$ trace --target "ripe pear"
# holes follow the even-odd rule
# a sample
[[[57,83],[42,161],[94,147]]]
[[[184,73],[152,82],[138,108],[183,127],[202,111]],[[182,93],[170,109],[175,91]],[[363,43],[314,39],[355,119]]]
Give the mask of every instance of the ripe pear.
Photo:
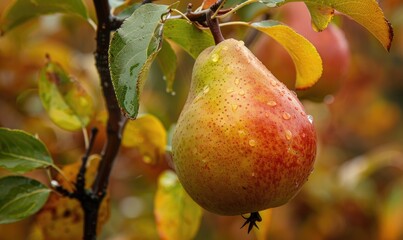
[[[232,39],[228,39],[203,51],[196,60],[193,70],[191,86],[188,97],[175,129],[172,141],[173,160],[177,174],[186,191],[199,205],[212,212],[223,215],[236,215],[255,212],[285,204],[297,193],[312,171],[316,152],[316,136],[311,117],[307,115],[297,97],[272,75],[270,71],[245,47],[243,42]]]

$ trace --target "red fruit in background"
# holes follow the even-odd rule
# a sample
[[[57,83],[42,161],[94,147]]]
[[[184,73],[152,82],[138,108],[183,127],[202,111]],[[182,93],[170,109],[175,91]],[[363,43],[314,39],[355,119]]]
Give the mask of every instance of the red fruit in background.
[[[349,69],[350,61],[350,55],[348,43],[343,32],[335,25],[331,23],[323,32],[316,32],[312,29],[310,13],[304,3],[296,2],[294,3],[288,3],[279,9],[279,20],[291,27],[297,32],[309,40],[315,46],[323,61],[323,72],[322,76],[314,86],[306,90],[298,92],[300,96],[313,100],[317,100],[321,101],[327,95],[335,93],[339,88]],[[293,89],[295,84],[295,69],[294,64],[286,50],[272,39],[266,36],[261,36],[251,49],[267,68],[271,70],[276,77],[290,88]]]

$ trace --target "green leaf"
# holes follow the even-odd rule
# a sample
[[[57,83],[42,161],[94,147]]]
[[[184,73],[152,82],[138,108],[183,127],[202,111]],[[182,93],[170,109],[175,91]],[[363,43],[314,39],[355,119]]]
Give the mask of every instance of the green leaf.
[[[4,128],[0,128],[0,167],[6,168],[6,169],[15,173],[23,173],[39,168],[45,168],[49,166],[53,166],[53,162],[51,157],[48,151],[45,146],[41,141],[29,134],[25,132],[18,130],[13,130]]]
[[[164,79],[166,82],[166,88],[167,92],[172,92],[173,90],[173,85],[175,78],[177,66],[177,60],[176,55],[170,44],[166,41],[164,39],[161,50],[157,56],[157,60],[160,67],[164,75]]]
[[[261,0],[258,2],[260,2],[267,5],[269,7],[275,7],[280,5],[285,2],[287,1],[285,0]]]
[[[158,187],[155,199],[155,203],[154,214],[156,218],[157,228],[161,239],[172,240],[180,239],[183,240],[193,239],[199,228],[202,215],[202,210],[200,206],[195,203],[185,191],[179,181],[176,175],[173,171],[167,170],[160,175],[158,183]]]
[[[80,16],[88,21],[88,15],[86,7],[82,0],[64,0],[60,1],[56,0],[15,0],[8,8],[5,12],[2,18],[1,23],[1,27],[0,32],[3,34],[20,25],[34,18],[38,17],[42,15],[58,13],[62,13],[73,14]]]
[[[129,118],[136,118],[138,112],[140,95],[147,77],[148,71],[160,48],[162,37],[158,35],[161,27],[161,15],[167,12],[168,6],[164,5],[146,4],[139,8],[128,18],[124,22],[119,30],[114,35],[112,39],[109,52],[110,68],[112,80],[119,105]]]
[[[112,14],[118,19],[123,20],[131,16],[135,10],[136,11],[142,4],[143,3],[133,3],[129,1],[124,1],[126,2],[119,2],[120,4],[112,9]]]
[[[279,6],[288,2],[292,2],[301,1],[305,3],[309,9],[314,27],[314,29],[320,31],[325,29],[330,21],[334,13],[334,9],[350,17],[364,27],[377,38],[380,43],[389,51],[393,37],[393,30],[390,24],[384,15],[376,0],[362,0],[358,1],[344,0],[258,0],[261,2],[271,7]]]
[[[73,131],[81,129],[87,125],[90,121],[94,111],[92,99],[80,84],[79,82],[71,78],[67,74],[58,63],[53,62],[49,59],[45,66],[41,71],[38,84],[39,88],[39,94],[43,105],[48,113],[49,116],[54,123],[65,130]]]
[[[23,219],[32,215],[41,209],[46,202],[49,196],[51,190],[41,183],[35,180],[31,179],[21,176],[8,176],[10,177],[0,178],[0,224],[12,223]]]
[[[196,59],[199,54],[206,48],[215,45],[214,40],[210,32],[211,31],[207,31],[199,29],[197,27],[183,19],[173,19],[169,20],[165,23],[164,30],[164,38],[171,40],[180,46],[194,58]]]
[[[318,81],[322,73],[322,61],[316,49],[309,41],[289,27],[276,21],[270,20],[250,24],[250,26],[270,36],[285,48],[290,55],[295,65],[297,74],[296,79],[296,89],[304,89],[310,87]]]
[[[229,8],[235,6],[235,5],[240,4],[247,1],[243,0],[226,0],[224,4],[225,9],[226,8]]]

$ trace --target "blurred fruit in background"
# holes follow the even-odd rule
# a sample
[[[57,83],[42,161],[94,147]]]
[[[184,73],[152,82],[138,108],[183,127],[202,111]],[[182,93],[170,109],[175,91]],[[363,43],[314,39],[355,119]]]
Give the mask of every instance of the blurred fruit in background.
[[[340,87],[349,70],[350,60],[350,52],[347,40],[342,30],[332,23],[329,24],[328,28],[321,32],[314,31],[312,27],[310,14],[304,3],[300,2],[293,2],[280,7],[275,13],[276,19],[291,27],[298,33],[305,37],[315,46],[323,61],[323,72],[322,76],[314,86],[306,90],[298,92],[299,96],[313,100],[322,101],[325,96],[335,93]],[[286,50],[271,38],[261,35],[253,45],[252,50],[256,55],[276,77],[287,85],[290,89],[294,89],[296,74],[294,64]]]

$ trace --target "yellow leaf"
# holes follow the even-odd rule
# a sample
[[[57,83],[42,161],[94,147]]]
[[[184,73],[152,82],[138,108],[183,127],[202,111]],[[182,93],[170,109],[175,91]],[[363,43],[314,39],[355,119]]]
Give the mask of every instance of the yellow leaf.
[[[303,0],[307,5],[312,16],[313,23],[318,30],[322,30],[326,27],[334,12],[328,10],[332,8],[350,17],[364,27],[376,37],[384,47],[389,51],[393,37],[393,30],[387,19],[386,19],[382,10],[379,6],[377,0],[362,0],[358,1],[346,0]],[[301,0],[287,0],[283,2],[290,2],[299,1]],[[329,21],[326,23],[326,18]]]
[[[158,187],[154,202],[154,214],[156,218],[157,228],[161,239],[168,240],[189,240],[194,238],[199,228],[202,215],[202,210],[200,206],[193,201],[183,188],[174,172],[170,170],[167,170],[160,175],[158,183]]]
[[[94,110],[92,99],[84,89],[79,82],[71,78],[67,74],[59,64],[52,61],[48,57],[48,62],[41,72],[38,84],[41,101],[53,122],[60,127],[66,130],[73,131],[78,130],[86,126],[90,121]]]
[[[254,23],[253,22],[250,26],[268,35],[282,45],[290,55],[296,67],[296,82],[295,86],[297,90],[308,88],[316,83],[322,74],[322,61],[316,49],[309,41],[289,27],[276,21],[270,20]]]
[[[145,162],[154,164],[164,155],[167,142],[167,136],[166,131],[164,127],[160,121],[154,115],[146,114],[141,116],[134,120],[129,120],[126,125],[123,134],[122,145],[126,147],[135,148],[141,153]]]

